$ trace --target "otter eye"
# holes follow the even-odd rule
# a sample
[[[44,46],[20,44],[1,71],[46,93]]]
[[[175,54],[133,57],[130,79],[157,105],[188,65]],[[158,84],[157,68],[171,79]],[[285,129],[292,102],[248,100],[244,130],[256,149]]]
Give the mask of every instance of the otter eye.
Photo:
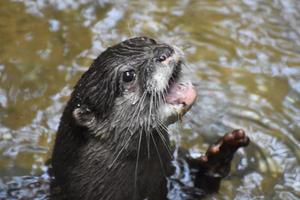
[[[166,60],[167,59],[167,55],[163,54],[159,56],[157,60],[160,62],[162,62]]]
[[[130,71],[125,71],[123,74],[123,81],[128,83],[129,82],[133,81],[135,79],[136,75],[135,71],[133,70],[128,70]]]

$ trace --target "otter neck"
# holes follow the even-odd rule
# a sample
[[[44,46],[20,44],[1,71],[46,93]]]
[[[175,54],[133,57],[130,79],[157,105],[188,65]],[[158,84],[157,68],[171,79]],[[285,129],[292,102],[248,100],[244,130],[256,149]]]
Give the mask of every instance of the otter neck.
[[[107,141],[100,142],[107,147],[104,147],[111,152],[113,156],[112,158],[114,163],[117,160],[124,161],[124,160],[137,162],[137,160],[142,161],[147,159],[148,161],[151,157],[153,158],[163,156],[165,157],[168,156],[171,158],[170,147],[168,135],[167,131],[161,132],[157,132],[156,130],[152,130],[152,132],[146,131],[137,131],[131,135],[127,135],[123,133],[113,134],[112,133],[112,137],[107,139]],[[119,135],[117,137],[113,135]]]

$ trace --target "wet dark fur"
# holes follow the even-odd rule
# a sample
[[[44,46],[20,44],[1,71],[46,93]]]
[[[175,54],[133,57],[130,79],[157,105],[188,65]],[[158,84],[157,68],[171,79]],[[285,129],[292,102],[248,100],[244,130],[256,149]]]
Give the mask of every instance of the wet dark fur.
[[[169,148],[169,140],[166,126],[173,120],[168,117],[170,113],[164,116],[165,112],[161,112],[162,105],[165,105],[165,95],[167,94],[169,85],[177,81],[181,71],[181,60],[172,59],[178,55],[176,50],[165,44],[160,44],[149,38],[140,37],[127,40],[106,50],[96,59],[88,70],[83,75],[76,85],[62,116],[58,131],[52,156],[52,162],[54,179],[51,184],[51,199],[86,200],[139,200],[143,199],[160,200],[166,199],[168,191],[167,184],[167,178],[172,174],[171,155]],[[186,186],[171,177],[168,186],[179,185],[185,199],[197,199],[209,193],[216,192],[219,187],[221,179],[229,173],[231,160],[238,148],[249,145],[249,139],[243,130],[235,130],[225,135],[215,144],[210,147],[204,156],[194,159],[186,157],[182,161],[189,164],[194,182],[194,187]],[[158,71],[168,73],[168,78],[161,82],[161,75],[155,83],[155,69],[173,69],[168,71]],[[134,69],[136,77],[129,82],[124,79],[124,73]],[[162,66],[163,56],[172,58]],[[166,85],[159,90],[159,82]],[[176,52],[176,56],[170,56]]]
[[[112,199],[152,199],[157,200],[166,198],[166,177],[171,173],[170,166],[171,157],[166,147],[169,143],[167,134],[163,127],[158,123],[155,117],[159,102],[163,100],[160,94],[151,93],[151,84],[145,80],[150,79],[159,55],[163,53],[172,54],[174,49],[164,44],[157,44],[154,40],[147,38],[134,38],[109,48],[101,54],[79,80],[63,113],[56,139],[52,159],[53,171],[55,178],[52,184],[52,199],[70,199],[74,200],[101,199],[105,200]],[[141,96],[146,93],[145,100],[134,105],[122,98],[127,89],[122,82],[122,69],[125,65],[134,68],[137,73],[137,85],[140,89],[135,91]],[[155,96],[158,100],[156,104],[149,108],[151,99]],[[116,106],[116,99],[123,104]],[[140,117],[132,118],[135,114]]]

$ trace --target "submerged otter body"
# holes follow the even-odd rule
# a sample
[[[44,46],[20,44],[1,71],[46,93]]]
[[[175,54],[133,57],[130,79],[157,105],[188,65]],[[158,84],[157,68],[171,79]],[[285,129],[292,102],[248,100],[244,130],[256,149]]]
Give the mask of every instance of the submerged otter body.
[[[178,49],[163,43],[159,43],[152,39],[144,37],[137,37],[122,42],[109,48],[101,54],[79,80],[63,113],[59,127],[52,155],[53,179],[51,189],[51,199],[86,200],[139,200],[144,199],[158,200],[167,199],[167,178],[172,174],[171,155],[167,126],[176,121],[190,108],[196,98],[196,92],[192,84],[181,77],[181,70],[183,63],[182,53]],[[230,163],[234,154],[239,147],[248,145],[249,140],[241,129],[225,135],[218,143],[208,149],[206,154],[198,159],[186,159],[190,166],[196,168],[195,181],[195,186],[209,192],[217,191],[221,178],[229,173]]]
[[[176,49],[166,44],[158,43],[152,39],[141,37],[125,40],[119,44],[109,48],[100,55],[83,75],[76,85],[74,90],[62,116],[53,152],[52,162],[55,184],[59,186],[66,199],[165,199],[167,191],[166,177],[171,173],[170,166],[171,157],[166,126],[176,120],[181,113],[181,115],[189,109],[196,97],[195,91],[190,83],[181,82],[181,70],[182,60],[181,53]]]

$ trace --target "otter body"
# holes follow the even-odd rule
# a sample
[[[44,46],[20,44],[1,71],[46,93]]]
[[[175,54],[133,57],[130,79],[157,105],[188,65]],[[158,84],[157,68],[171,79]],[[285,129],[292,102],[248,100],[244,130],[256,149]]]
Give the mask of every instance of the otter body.
[[[66,199],[150,199],[165,199],[167,191],[166,177],[170,174],[171,155],[168,151],[169,143],[166,127],[173,116],[190,107],[191,103],[183,105],[180,99],[170,95],[171,101],[179,100],[179,104],[174,106],[166,102],[168,90],[171,90],[172,84],[177,87],[181,69],[181,55],[170,46],[165,44],[160,44],[149,38],[140,37],[131,39],[109,48],[98,57],[87,72],[81,77],[74,90],[62,116],[53,152],[52,161],[55,184],[59,186]],[[195,92],[190,85],[186,86],[182,85],[186,90]],[[178,92],[185,92],[177,88]]]
[[[181,69],[184,63],[181,52],[176,48],[163,43],[159,43],[152,39],[144,37],[140,37],[127,40],[109,48],[99,56],[82,76],[76,85],[62,116],[57,135],[52,156],[53,178],[51,189],[51,199],[86,200],[138,200],[142,199],[161,200],[167,198],[167,177],[172,174],[171,155],[167,126],[174,122],[190,108],[196,99],[196,92],[192,84],[181,77]],[[223,151],[229,153],[229,159],[222,158],[225,162],[226,168],[236,149],[246,143],[244,134],[237,133],[234,137],[230,136],[229,142],[235,145],[232,151]],[[215,163],[207,163],[210,153],[206,158],[195,162],[201,173],[206,174],[211,168],[216,171],[217,167],[209,167]],[[211,188],[205,182],[206,178],[211,179],[218,184],[220,179],[213,176],[201,175],[205,188]],[[238,138],[239,142],[233,143],[233,138]],[[215,147],[211,152],[215,155],[217,151]],[[218,166],[223,162],[217,162]]]
[[[59,158],[53,157],[57,163],[53,164],[54,172],[57,183],[64,193],[52,199],[130,199],[165,199],[167,191],[166,184],[166,173],[170,171],[169,165],[170,157],[164,149],[159,141],[156,142],[160,151],[160,158],[158,158],[157,153],[152,150],[149,159],[144,147],[141,149],[139,161],[137,169],[137,150],[133,149],[121,156],[112,164],[116,150],[116,144],[102,142],[97,138],[73,138],[70,136],[65,138],[59,136],[57,140],[67,140],[75,146],[66,146],[62,149],[57,149],[54,151]],[[158,159],[163,159],[165,163],[163,167]],[[146,146],[145,141],[140,145]],[[153,147],[153,141],[150,145]],[[131,145],[135,145],[133,141]]]

